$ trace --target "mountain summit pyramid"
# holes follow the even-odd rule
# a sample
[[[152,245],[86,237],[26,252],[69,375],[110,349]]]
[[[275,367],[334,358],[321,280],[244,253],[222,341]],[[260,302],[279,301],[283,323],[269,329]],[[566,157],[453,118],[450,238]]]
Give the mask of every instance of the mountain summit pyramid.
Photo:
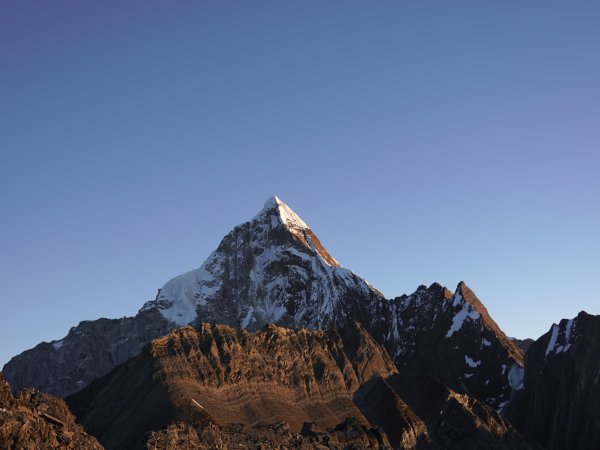
[[[236,227],[224,237],[217,249],[209,256],[201,267],[172,279],[161,288],[156,300],[145,304],[144,310],[155,308],[168,320],[178,325],[186,325],[196,321],[223,323],[256,330],[267,323],[277,323],[284,326],[320,329],[335,325],[342,309],[352,302],[371,304],[382,300],[384,296],[367,282],[339,264],[327,251],[305,222],[290,208],[277,197],[270,197],[263,209],[250,221]]]
[[[454,293],[434,282],[430,287],[421,286],[413,294],[387,299],[367,281],[340,265],[327,251],[315,234],[296,213],[277,197],[270,197],[257,215],[230,231],[199,268],[173,278],[160,289],[155,300],[146,303],[134,317],[119,319],[103,319],[82,322],[59,341],[41,344],[13,358],[3,369],[7,378],[17,389],[29,386],[63,396],[77,392],[118,365],[140,353],[144,345],[181,325],[198,326],[202,323],[217,323],[255,331],[270,323],[289,328],[319,330],[346,327],[357,321],[387,350],[402,376],[433,375],[452,389],[472,395],[484,404],[500,411],[511,395],[510,374],[521,369],[523,361],[522,352],[506,337],[471,290],[462,281]]]

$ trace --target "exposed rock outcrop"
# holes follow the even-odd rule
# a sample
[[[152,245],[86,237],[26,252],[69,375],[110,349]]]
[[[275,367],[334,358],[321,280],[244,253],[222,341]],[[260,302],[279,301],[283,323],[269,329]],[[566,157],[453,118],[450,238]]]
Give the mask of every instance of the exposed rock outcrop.
[[[534,341],[535,340],[530,338],[520,339],[514,338],[510,338],[517,347],[525,354],[531,345]]]
[[[35,450],[42,449],[47,450],[56,449],[77,450],[82,449],[99,450],[103,448],[94,437],[87,435],[81,426],[75,423],[75,419],[62,399],[56,398],[33,389],[29,389],[19,392],[16,396],[12,394],[10,386],[0,374],[0,448],[4,450]]]
[[[242,424],[233,424],[225,426],[219,426],[212,424],[202,428],[195,428],[184,423],[172,424],[167,429],[157,432],[152,432],[146,444],[146,450],[165,450],[186,449],[211,450],[217,448],[248,448],[262,450],[283,449],[310,450],[348,450],[371,449],[391,450],[386,438],[378,428],[372,428],[354,420],[347,420],[334,427],[324,430],[317,430],[311,423],[299,433],[293,432],[288,424],[283,422],[268,425],[264,424],[250,427]]]

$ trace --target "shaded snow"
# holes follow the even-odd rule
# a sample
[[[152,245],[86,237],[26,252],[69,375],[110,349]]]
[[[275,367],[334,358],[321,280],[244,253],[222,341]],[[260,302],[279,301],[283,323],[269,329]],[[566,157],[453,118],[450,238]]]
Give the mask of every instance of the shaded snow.
[[[511,388],[515,390],[519,390],[523,389],[524,384],[524,368],[517,364],[513,364],[510,369],[508,374],[508,378]]]
[[[566,344],[563,351],[565,352],[568,351],[571,346],[571,335],[574,323],[574,319],[570,319],[567,324],[565,332],[565,336]]]
[[[552,333],[548,346],[546,350],[545,355],[547,357],[549,353],[553,351],[556,344],[556,342],[558,335],[559,328],[557,325],[553,325],[552,328]]]
[[[57,341],[52,343],[54,349],[58,350],[59,349],[63,346],[63,341],[61,340]]]
[[[254,308],[252,307],[250,307],[246,315],[240,324],[242,328],[246,328],[249,324],[251,319],[254,312]]]
[[[545,353],[545,357],[552,353],[557,354],[568,351],[571,346],[571,339],[575,323],[575,319],[571,319],[567,321],[566,328],[562,331],[560,325],[553,324],[551,331],[551,336]],[[564,336],[564,344],[557,345],[560,336]]]
[[[446,335],[446,337],[450,337],[459,330],[460,330],[464,323],[467,318],[474,320],[480,319],[480,314],[476,311],[464,300],[459,292],[454,295],[453,306],[457,306],[462,305],[462,307],[455,315],[452,322],[451,326]]]
[[[465,355],[465,361],[468,366],[474,368],[479,366],[480,364],[481,366],[481,361],[476,361],[471,358],[467,355]]]

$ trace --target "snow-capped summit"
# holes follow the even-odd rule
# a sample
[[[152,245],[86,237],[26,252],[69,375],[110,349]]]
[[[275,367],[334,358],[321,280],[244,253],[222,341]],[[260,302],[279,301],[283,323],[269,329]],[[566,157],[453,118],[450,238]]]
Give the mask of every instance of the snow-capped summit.
[[[287,226],[294,229],[301,230],[309,228],[307,224],[286,204],[281,199],[276,196],[271,196],[265,203],[263,209],[255,216],[254,220],[259,216],[266,214],[273,214],[274,211],[276,215],[278,215],[282,223]]]
[[[335,310],[341,308],[342,300],[361,299],[368,303],[382,300],[382,295],[366,281],[341,266],[327,251],[306,223],[287,205],[274,195],[267,200],[262,210],[251,220],[234,228],[200,267],[170,280],[160,290],[155,301],[148,302],[142,310],[157,309],[166,319],[178,325],[185,325],[196,321],[215,322],[255,329],[267,323],[275,322],[289,326],[320,329],[335,321]]]
[[[289,231],[306,247],[312,251],[316,252],[328,265],[335,266],[341,266],[325,249],[310,228],[289,206],[276,196],[271,196],[265,203],[263,209],[251,220],[262,220],[266,217],[268,222],[270,218],[272,228],[276,228],[282,226]]]

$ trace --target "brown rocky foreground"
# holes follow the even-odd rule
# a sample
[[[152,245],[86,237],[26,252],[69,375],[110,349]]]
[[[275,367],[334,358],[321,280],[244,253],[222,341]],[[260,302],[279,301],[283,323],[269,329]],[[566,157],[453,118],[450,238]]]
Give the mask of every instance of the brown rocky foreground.
[[[11,387],[0,374],[0,450],[27,450],[74,449],[99,450],[103,448],[94,437],[88,436],[80,425],[76,424],[74,417],[63,400],[47,394],[42,393],[34,389],[26,389],[21,391],[16,395],[12,394]]]

